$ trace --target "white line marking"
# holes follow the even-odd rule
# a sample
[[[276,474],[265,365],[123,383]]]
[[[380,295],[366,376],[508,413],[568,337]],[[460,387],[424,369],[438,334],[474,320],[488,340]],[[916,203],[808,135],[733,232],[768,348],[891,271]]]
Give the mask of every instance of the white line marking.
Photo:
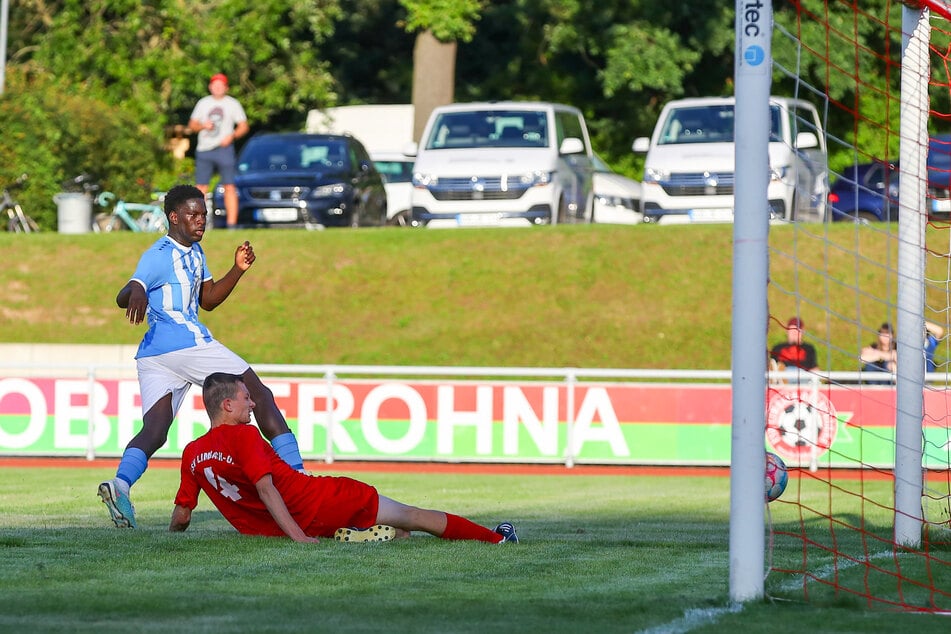
[[[724,608],[696,608],[685,610],[684,616],[668,623],[640,631],[638,634],[684,634],[698,627],[714,623],[723,615],[737,613],[743,610],[743,604],[736,603]]]

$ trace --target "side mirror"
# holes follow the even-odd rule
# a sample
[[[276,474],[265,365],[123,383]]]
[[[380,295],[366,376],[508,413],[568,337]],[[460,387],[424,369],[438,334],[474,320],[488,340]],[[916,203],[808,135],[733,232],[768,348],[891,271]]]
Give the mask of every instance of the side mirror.
[[[649,149],[650,143],[650,139],[647,137],[639,137],[634,140],[632,146],[632,150],[636,153],[647,153]]]
[[[418,150],[418,144],[415,142],[410,142],[403,147],[402,154],[409,157],[413,157],[417,156]]]
[[[574,137],[568,137],[563,140],[559,149],[559,153],[563,155],[574,154],[584,154],[585,150],[584,145],[581,139]]]
[[[818,139],[814,133],[810,132],[800,132],[797,134],[795,147],[798,149],[807,149],[816,148],[819,146]]]

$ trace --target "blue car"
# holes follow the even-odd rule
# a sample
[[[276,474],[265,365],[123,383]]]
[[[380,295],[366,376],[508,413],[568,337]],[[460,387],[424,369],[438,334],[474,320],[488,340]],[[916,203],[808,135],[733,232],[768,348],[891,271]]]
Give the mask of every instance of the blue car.
[[[834,221],[871,222],[886,222],[897,221],[898,215],[899,173],[897,164],[880,161],[848,166],[832,184],[828,196],[829,206]]]
[[[245,144],[237,158],[236,188],[238,195],[238,225],[242,227],[305,228],[383,226],[386,222],[386,195],[383,180],[363,145],[356,139],[348,135],[289,133],[269,133],[255,135]],[[216,227],[224,226],[224,191],[220,183],[214,192],[213,205]]]
[[[847,167],[831,186],[828,200],[833,220],[859,222],[898,221],[899,171],[898,162],[876,161]],[[929,218],[951,219],[951,134],[943,134],[930,137],[927,161],[927,201]]]
[[[932,135],[929,144],[929,150],[927,162],[928,182],[927,198],[929,217],[947,220],[951,217],[951,134]]]

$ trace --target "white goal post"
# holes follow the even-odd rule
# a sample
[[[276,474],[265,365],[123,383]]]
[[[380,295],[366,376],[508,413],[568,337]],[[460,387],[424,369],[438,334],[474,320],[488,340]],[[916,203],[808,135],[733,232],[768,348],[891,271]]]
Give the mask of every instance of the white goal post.
[[[735,126],[735,191],[732,301],[732,407],[729,558],[730,563],[729,588],[731,601],[746,601],[762,597],[764,592],[765,537],[763,523],[764,510],[766,363],[768,316],[767,300],[769,219],[767,188],[768,182],[769,104],[772,68],[771,42],[772,34],[772,4],[770,0],[736,0],[735,119],[745,124]]]
[[[773,66],[771,41],[773,22],[773,4],[765,0],[736,0],[735,45],[735,120],[745,123],[735,127],[735,217],[733,255],[732,357],[733,400],[732,405],[729,560],[731,601],[744,602],[764,596],[765,561],[764,492],[766,405],[766,361],[768,319],[769,233],[767,186],[769,111]],[[923,524],[923,431],[925,367],[922,362],[921,334],[925,326],[925,240],[927,215],[919,212],[926,208],[926,170],[928,145],[930,5],[944,15],[948,7],[924,0],[921,6],[905,6],[902,11],[900,154],[900,208],[898,231],[897,297],[896,302],[898,371],[896,379],[894,542],[914,549],[921,545]]]

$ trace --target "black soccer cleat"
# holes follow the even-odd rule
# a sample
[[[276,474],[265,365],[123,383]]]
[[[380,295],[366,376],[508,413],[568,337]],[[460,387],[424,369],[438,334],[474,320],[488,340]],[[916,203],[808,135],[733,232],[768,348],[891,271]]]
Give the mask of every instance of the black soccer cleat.
[[[494,532],[502,536],[504,538],[499,543],[504,543],[508,542],[516,544],[520,542],[519,541],[514,525],[508,522],[502,522],[495,528]]]

